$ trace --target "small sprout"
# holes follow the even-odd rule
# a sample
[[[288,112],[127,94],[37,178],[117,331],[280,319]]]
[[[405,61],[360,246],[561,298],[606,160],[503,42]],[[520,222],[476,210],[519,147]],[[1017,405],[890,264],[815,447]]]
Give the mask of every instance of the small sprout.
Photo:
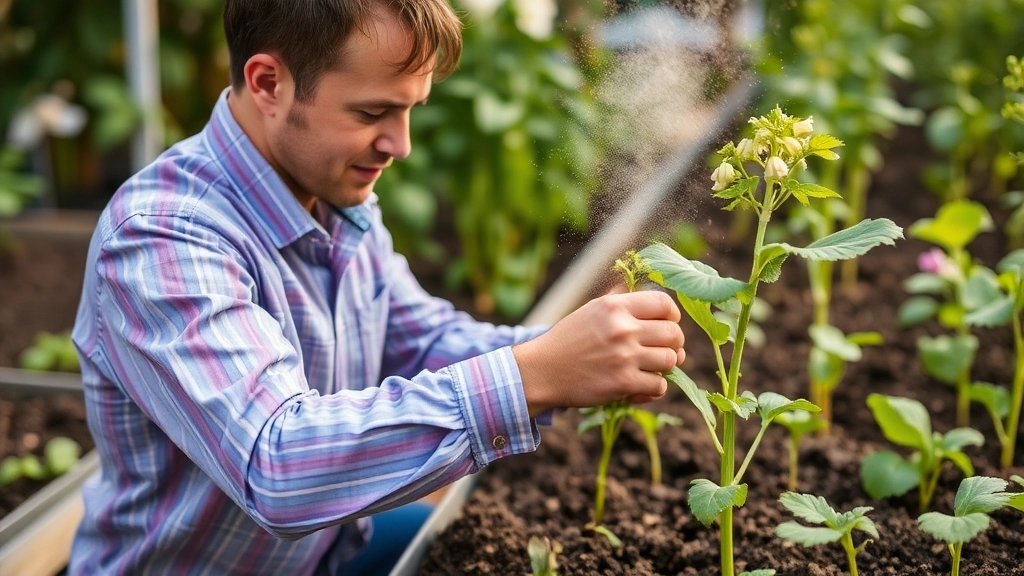
[[[662,469],[659,449],[657,442],[657,434],[665,425],[678,426],[683,423],[683,419],[664,413],[655,414],[639,407],[630,407],[628,415],[642,428],[651,463],[651,485],[661,484],[661,475]]]
[[[936,512],[929,512],[919,516],[918,521],[922,530],[947,543],[952,559],[951,576],[958,576],[963,545],[987,529],[991,520],[988,514],[1007,505],[1024,511],[1024,494],[1016,494],[1004,492],[1008,483],[1003,479],[979,476],[966,478],[961,482],[954,500],[954,516]],[[1024,479],[1014,475],[1013,480],[1024,486]]]
[[[81,446],[75,441],[65,437],[55,437],[48,442],[44,448],[44,453],[46,461],[46,465],[50,474],[55,477],[64,474],[74,466],[78,461],[81,455]]]
[[[7,456],[0,464],[0,485],[7,485],[22,477],[21,457],[13,456]]]
[[[48,441],[44,449],[45,463],[32,453],[22,456],[9,456],[0,463],[0,486],[9,484],[21,478],[28,478],[34,480],[47,480],[64,474],[79,460],[81,449],[77,442],[65,437],[56,437]]]
[[[29,454],[21,458],[21,472],[23,476],[35,480],[42,480],[47,478],[48,476],[47,470],[36,456]]]
[[[788,521],[781,524],[776,528],[776,535],[782,539],[798,543],[808,547],[839,541],[846,552],[851,576],[858,576],[856,556],[872,540],[866,539],[858,547],[853,545],[852,532],[859,529],[877,540],[879,536],[873,521],[865,515],[874,508],[868,507],[858,507],[849,512],[839,513],[835,512],[825,499],[819,496],[786,492],[780,498],[780,503],[793,514],[809,523],[824,525],[820,527],[809,527],[794,521]]]
[[[558,576],[558,568],[557,557],[562,551],[562,547],[559,543],[550,541],[548,537],[540,538],[533,536],[528,543],[528,553],[530,557],[533,576]]]
[[[789,450],[789,459],[788,490],[796,490],[798,482],[799,443],[802,437],[806,434],[824,429],[827,425],[824,420],[808,411],[804,410],[795,410],[777,416],[775,421],[787,429],[790,437]]]
[[[903,495],[915,487],[920,487],[920,509],[923,513],[928,509],[937,486],[944,460],[950,460],[963,471],[965,476],[973,476],[974,469],[969,458],[961,449],[967,446],[980,446],[984,444],[984,438],[980,432],[970,428],[956,428],[943,435],[932,431],[930,416],[924,405],[913,399],[888,396],[875,393],[869,395],[867,402],[886,438],[898,445],[917,450],[907,459],[892,451],[881,451],[870,454],[864,459],[861,468],[861,478],[864,489],[872,498],[879,499]]]

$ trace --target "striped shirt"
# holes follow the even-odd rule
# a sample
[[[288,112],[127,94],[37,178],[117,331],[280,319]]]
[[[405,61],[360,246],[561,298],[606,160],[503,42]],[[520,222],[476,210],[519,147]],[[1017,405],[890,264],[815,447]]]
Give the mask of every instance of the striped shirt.
[[[322,556],[351,557],[369,537],[372,525],[365,516],[415,500],[504,456],[535,450],[539,442],[536,422],[529,417],[520,375],[509,345],[533,337],[538,331],[478,323],[446,301],[429,296],[414,279],[404,258],[394,252],[374,197],[354,208],[336,209],[320,204],[310,213],[303,208],[233,119],[224,91],[205,130],[171,148],[119,189],[101,216],[91,243],[82,299],[72,337],[81,356],[89,423],[101,458],[101,472],[84,487],[85,514],[74,539],[69,574],[311,575]]]

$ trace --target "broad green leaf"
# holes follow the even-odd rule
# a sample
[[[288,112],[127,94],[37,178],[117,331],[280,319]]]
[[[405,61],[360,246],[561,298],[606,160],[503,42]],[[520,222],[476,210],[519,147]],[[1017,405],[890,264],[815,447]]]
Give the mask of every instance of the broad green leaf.
[[[715,430],[717,425],[716,421],[716,417],[709,401],[706,392],[698,387],[696,383],[677,367],[674,367],[670,372],[663,375],[667,380],[677,385],[698,410],[711,430]]]
[[[994,327],[1007,324],[1013,318],[1014,305],[1013,298],[1006,296],[1002,296],[995,300],[972,311],[964,316],[964,322],[969,325],[987,327]]]
[[[966,427],[961,427],[950,430],[942,436],[941,445],[942,450],[960,450],[966,446],[982,446],[984,443],[984,436],[978,431],[974,429]]]
[[[865,219],[852,227],[831,234],[814,242],[803,248],[795,247],[787,243],[775,243],[764,246],[758,256],[759,271],[769,261],[784,253],[793,254],[807,259],[819,261],[832,261],[850,259],[864,254],[874,247],[881,244],[893,245],[896,239],[903,238],[902,230],[889,219]]]
[[[988,513],[1003,507],[1008,501],[1011,494],[1004,492],[1008,484],[1004,479],[982,476],[976,476],[963,479],[957,491],[954,503],[954,512],[956,516],[964,516],[974,513]]]
[[[804,399],[791,400],[784,396],[773,392],[764,392],[757,397],[757,409],[761,419],[765,422],[770,422],[782,413],[797,410],[802,410],[808,412],[820,412],[820,408],[811,402]]]
[[[949,251],[962,249],[974,239],[980,232],[990,230],[992,226],[991,218],[986,208],[981,204],[968,200],[957,200],[945,204],[939,208],[935,218],[922,219],[914,223],[909,230],[910,235],[917,238],[940,246]]]
[[[808,144],[807,151],[807,155],[815,155],[823,158],[827,160],[835,160],[839,158],[838,154],[830,149],[844,145],[843,142],[828,134],[818,134],[812,136]]]
[[[961,451],[957,450],[947,450],[940,453],[941,458],[948,459],[956,465],[966,477],[974,476],[975,471],[973,465],[967,455]]]
[[[961,517],[956,517],[936,512],[929,512],[921,515],[918,519],[921,529],[936,538],[951,544],[968,542],[989,527],[990,519],[986,514],[978,513],[971,514]]]
[[[1012,493],[1008,501],[1007,505],[1023,512],[1024,512],[1024,493]],[[1010,480],[1024,487],[1024,477],[1017,475],[1011,475]]]
[[[814,345],[829,353],[834,355],[847,362],[854,362],[859,361],[862,357],[862,352],[859,346],[849,341],[844,333],[840,329],[830,325],[813,325],[809,328],[809,332]]]
[[[881,499],[905,494],[920,484],[920,473],[917,466],[891,451],[879,451],[868,455],[863,460],[860,471],[863,488],[868,495],[875,499]]]
[[[930,416],[925,406],[916,400],[908,398],[888,396],[872,392],[867,399],[867,403],[886,438],[896,444],[921,450],[930,445],[932,438],[932,430]]]
[[[745,196],[753,196],[760,182],[760,176],[754,176],[746,178],[739,178],[732,184],[726,188],[713,194],[714,197],[724,199],[733,199]]]
[[[988,269],[978,265],[972,270],[964,288],[962,304],[968,311],[972,311],[994,302],[1003,295],[1000,289],[995,273]]]
[[[585,416],[578,425],[577,430],[577,434],[582,434],[594,428],[599,427],[606,421],[608,420],[608,414],[603,411],[597,411]]]
[[[984,382],[973,382],[969,388],[969,394],[971,401],[980,403],[986,408],[989,413],[1000,419],[1004,418],[1009,414],[1010,408],[1010,395],[1008,390],[1004,387]]]
[[[924,294],[941,295],[949,292],[950,288],[950,282],[935,274],[920,272],[911,276],[903,282],[903,287],[906,292],[910,294]]]
[[[729,325],[718,321],[711,312],[709,303],[692,299],[681,293],[675,293],[680,303],[691,319],[708,334],[709,338],[716,344],[721,345],[729,341],[730,333],[730,329]]]
[[[813,198],[839,198],[841,195],[830,189],[820,185],[811,183],[804,183],[793,180],[789,180],[789,190],[795,194],[800,194],[806,197]]]
[[[813,524],[823,524],[834,525],[837,520],[837,514],[823,497],[809,494],[804,494],[787,491],[780,496],[779,501],[785,508],[795,516]]]
[[[735,402],[718,392],[709,392],[707,395],[711,403],[724,413],[733,412],[742,418],[747,419],[757,408],[757,400],[746,396],[739,396]]]
[[[73,467],[78,461],[81,455],[81,446],[75,441],[67,437],[57,436],[48,441],[44,448],[44,454],[47,467],[53,476],[59,476],[65,473]]]
[[[788,254],[781,254],[765,263],[759,272],[759,280],[766,283],[772,283],[777,281],[781,276],[782,270],[782,266],[787,258]]]
[[[999,272],[1008,272],[1015,273],[1018,275],[1024,275],[1024,248],[1023,248],[1012,251],[1000,260],[996,267]]]
[[[712,268],[700,262],[686,259],[664,244],[656,243],[641,250],[640,254],[647,262],[652,271],[650,276],[653,281],[693,299],[705,302],[723,302],[737,295],[747,287],[747,283],[731,278],[723,278]]]
[[[956,383],[961,375],[970,369],[974,362],[974,357],[978,347],[978,339],[973,335],[968,334],[955,336],[921,337],[917,342],[920,356],[926,372],[933,377],[946,383],[952,384]]]
[[[719,514],[731,506],[740,507],[745,503],[747,492],[747,484],[733,485],[722,487],[706,479],[696,479],[691,482],[688,496],[688,500],[691,510],[696,518],[706,526],[711,524]]]
[[[810,527],[802,525],[794,521],[787,521],[778,525],[775,531],[776,535],[781,539],[798,543],[806,547],[810,547],[822,544],[840,541],[843,535],[843,532],[827,527]]]
[[[855,521],[852,529],[857,530],[861,530],[876,539],[880,538],[876,526],[872,520],[864,516],[859,516]],[[874,508],[869,507],[861,507],[857,509],[866,508],[868,512]]]

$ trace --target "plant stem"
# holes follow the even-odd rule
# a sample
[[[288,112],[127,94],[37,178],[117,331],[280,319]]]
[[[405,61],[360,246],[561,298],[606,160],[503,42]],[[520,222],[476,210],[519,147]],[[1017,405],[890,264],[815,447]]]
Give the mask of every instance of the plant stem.
[[[594,525],[602,525],[605,500],[605,495],[607,483],[607,473],[613,446],[621,428],[622,418],[610,419],[602,424],[601,430],[602,434],[602,451],[596,483]]]
[[[798,463],[799,437],[794,434],[790,434],[789,459],[789,472],[788,489],[791,491],[796,491],[798,482]]]
[[[656,434],[649,432],[645,429],[645,437],[650,460],[651,472],[651,484],[656,485],[661,483],[661,472],[662,472],[660,456],[660,451],[658,447]]]
[[[958,427],[965,427],[970,425],[970,397],[969,393],[970,383],[971,369],[968,368],[959,374],[956,384],[957,405],[956,406],[956,423]],[[969,330],[966,324],[962,324],[957,330],[961,337],[969,335]]]
[[[752,459],[753,455],[760,443],[771,421],[767,421],[762,423],[761,427],[750,448],[747,453],[741,466],[731,484],[739,484],[746,470]]]
[[[845,227],[849,228],[863,220],[865,216],[866,198],[870,174],[867,168],[855,161],[847,172],[847,189],[844,198],[847,202],[849,209],[845,222]],[[853,258],[842,261],[841,266],[841,279],[842,285],[848,287],[856,284],[858,272],[858,258]]]
[[[1012,466],[1014,457],[1018,429],[1024,397],[1024,336],[1018,314],[1015,313],[1012,319],[1016,360],[1011,394],[1012,396],[1009,416],[1006,425],[1007,441],[1002,445],[1001,465],[1004,469]],[[1024,280],[1018,290],[1024,290]]]
[[[842,536],[841,542],[846,552],[849,566],[850,576],[858,576],[858,571],[856,561],[856,548],[853,546],[852,535],[849,531]]]
[[[934,495],[941,472],[941,462],[935,466],[933,471],[929,473],[922,483],[920,490],[920,500],[919,505],[921,514],[928,511],[932,499]]]
[[[950,544],[949,547],[952,558],[951,576],[959,576],[960,572],[960,562],[963,543],[957,543],[955,544]]]

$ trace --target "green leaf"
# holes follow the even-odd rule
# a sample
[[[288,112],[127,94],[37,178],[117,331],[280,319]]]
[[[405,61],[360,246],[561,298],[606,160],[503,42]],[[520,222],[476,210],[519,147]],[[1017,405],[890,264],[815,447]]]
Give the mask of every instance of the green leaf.
[[[778,537],[784,540],[795,542],[801,544],[805,547],[810,547],[822,544],[836,542],[842,538],[843,532],[826,527],[810,527],[802,525],[794,521],[787,521],[778,525],[775,532]]]
[[[829,391],[833,390],[844,376],[846,364],[842,359],[816,346],[812,346],[808,358],[808,364],[809,376],[813,385],[818,388]]]
[[[988,528],[991,519],[985,514],[976,513],[961,517],[956,517],[936,512],[929,512],[921,515],[918,519],[921,529],[937,539],[953,544],[967,542]]]
[[[730,329],[729,325],[718,321],[712,313],[710,309],[710,304],[689,298],[684,294],[677,292],[676,296],[683,308],[694,322],[706,332],[711,340],[716,344],[721,345],[729,341],[730,334]]]
[[[940,452],[940,457],[951,461],[962,471],[965,476],[969,477],[974,475],[974,468],[968,456],[964,453],[958,450],[948,450]],[[941,464],[941,459],[939,463]]]
[[[1012,251],[1000,260],[996,267],[999,272],[1010,272],[1019,275],[1024,275],[1024,248],[1023,248]]]
[[[22,472],[21,459],[16,456],[7,456],[0,464],[0,486],[9,484],[17,480],[22,477]]]
[[[815,261],[832,261],[848,259],[863,255],[875,246],[882,244],[893,245],[896,239],[903,238],[902,229],[889,220],[883,219],[866,219],[851,227],[829,235],[814,242],[803,248],[795,247],[786,243],[775,243],[764,246],[758,256],[759,271],[769,261],[784,253],[792,254]]]
[[[709,526],[719,514],[731,506],[740,507],[745,503],[747,492],[747,484],[733,485],[722,487],[706,479],[696,479],[691,482],[688,497],[689,504],[694,515],[704,526]]]
[[[821,185],[810,183],[802,183],[794,180],[790,180],[789,189],[792,193],[801,195],[812,198],[838,198],[842,196],[834,191]]]
[[[495,94],[489,91],[485,91],[476,95],[473,101],[474,118],[479,129],[486,134],[497,134],[505,131],[521,120],[525,112],[523,104],[519,102],[504,102]]]
[[[932,437],[932,429],[930,416],[925,406],[916,400],[908,398],[888,396],[872,392],[867,399],[867,403],[886,438],[898,445],[922,450],[931,444]]]
[[[904,290],[910,294],[927,294],[940,295],[949,292],[950,282],[935,274],[920,272],[914,274],[904,281],[903,286]]]
[[[943,435],[939,443],[942,449],[947,451],[960,450],[966,446],[982,446],[984,443],[984,436],[978,431],[972,428],[964,427],[960,427],[951,430]]]
[[[862,485],[866,493],[876,500],[905,494],[920,484],[920,473],[917,466],[891,451],[879,451],[868,455],[864,458],[860,470]]]
[[[837,520],[837,514],[823,497],[809,494],[803,494],[787,491],[780,496],[779,501],[787,510],[797,517],[813,524],[827,524],[834,525]]]
[[[710,391],[707,395],[709,400],[713,404],[723,413],[734,412],[743,419],[747,419],[757,408],[757,400],[747,396],[740,396],[734,401],[719,393]]]
[[[1011,496],[1004,491],[1008,484],[1004,479],[981,476],[976,476],[963,479],[957,491],[954,503],[954,512],[956,516],[965,516],[975,513],[988,513],[1003,507]]]
[[[825,428],[827,424],[824,420],[804,410],[791,411],[779,415],[775,418],[774,422],[787,428],[790,434],[798,438],[808,433],[817,431]]]
[[[986,408],[989,413],[1000,419],[1004,418],[1009,414],[1010,408],[1010,395],[1008,390],[1004,387],[984,382],[973,382],[969,387],[968,391],[971,401],[980,403]]]
[[[759,280],[766,283],[772,283],[777,281],[781,276],[782,270],[782,266],[787,258],[788,254],[782,254],[766,262],[759,272]]]
[[[800,410],[807,412],[820,412],[820,408],[811,402],[804,399],[790,400],[783,395],[772,392],[764,392],[757,397],[757,409],[762,421],[769,422],[773,420],[782,413]]]
[[[991,218],[986,208],[981,204],[968,200],[958,200],[944,204],[939,209],[935,218],[922,219],[914,223],[909,230],[910,235],[917,238],[940,246],[949,251],[962,249],[974,239],[980,232],[990,230],[992,226]]]
[[[982,266],[974,266],[965,284],[962,303],[968,311],[973,311],[994,301],[1002,296],[996,276],[994,272]]]
[[[599,525],[591,528],[593,531],[606,537],[613,548],[621,548],[623,545],[622,541],[613,533],[607,528],[603,526]]]
[[[738,179],[729,186],[722,190],[713,194],[714,197],[722,199],[733,199],[743,197],[752,197],[760,182],[760,176],[753,176],[751,177]]]
[[[847,340],[852,343],[862,346],[878,346],[884,344],[884,338],[879,332],[855,332],[846,335]]]
[[[608,414],[604,411],[598,410],[591,413],[581,420],[577,428],[577,433],[582,434],[594,428],[599,427],[608,420]]]
[[[862,352],[860,346],[849,341],[844,333],[840,329],[830,325],[812,325],[809,329],[809,333],[815,346],[816,346],[829,353],[834,355],[847,362],[855,362],[861,360],[862,356]]]
[[[44,448],[44,454],[47,466],[52,476],[59,476],[65,473],[73,467],[78,461],[81,455],[81,448],[79,444],[70,438],[64,437],[55,437],[48,441]]]
[[[750,571],[744,571],[738,574],[740,576],[775,576],[777,570],[771,569],[757,569]]]
[[[1010,322],[1013,316],[1014,306],[1013,298],[1006,295],[976,309],[964,316],[963,320],[966,324],[974,326],[993,327],[1004,325]]]
[[[716,417],[710,403],[706,392],[698,387],[696,383],[677,367],[674,367],[670,372],[664,375],[667,380],[677,385],[698,410],[705,421],[710,430],[714,431],[717,425],[716,421]]]
[[[664,244],[657,243],[640,250],[640,256],[644,258],[652,271],[650,276],[653,281],[693,299],[705,302],[723,302],[735,296],[748,287],[747,283],[731,278],[723,278],[712,268],[700,262],[686,259]]]
[[[835,160],[839,158],[838,154],[830,149],[844,145],[843,142],[828,134],[818,134],[812,136],[808,144],[807,151],[807,155],[815,155],[823,158],[827,160]]]
[[[1008,501],[1007,505],[1023,512],[1024,512],[1024,493],[1012,493]],[[1024,477],[1017,475],[1011,475],[1010,480],[1024,487]]]
[[[943,382],[950,384],[956,383],[962,374],[968,371],[973,364],[976,351],[978,347],[978,338],[971,334],[953,336],[943,335],[934,338],[924,336],[918,339],[917,343],[920,356],[926,372],[933,377]]]

